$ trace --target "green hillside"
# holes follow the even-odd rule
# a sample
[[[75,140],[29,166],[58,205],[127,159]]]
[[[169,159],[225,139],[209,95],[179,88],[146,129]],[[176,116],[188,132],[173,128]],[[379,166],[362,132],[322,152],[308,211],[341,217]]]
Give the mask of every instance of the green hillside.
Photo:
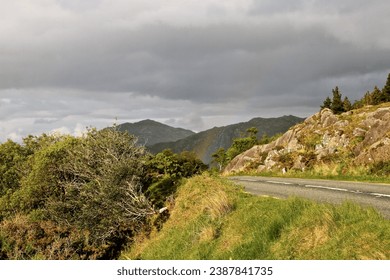
[[[122,253],[121,259],[313,259],[390,259],[390,221],[386,220],[374,210],[365,208],[349,203],[338,206],[327,204],[320,204],[302,199],[294,198],[283,200],[267,197],[258,197],[245,193],[240,188],[224,179],[202,175],[190,179],[179,188],[175,200],[168,205],[170,217],[160,230],[154,230],[138,235],[130,248]]]
[[[268,136],[272,136],[278,133],[284,133],[292,126],[303,121],[303,118],[292,116],[282,116],[284,117],[272,118],[255,118],[249,121],[222,127],[216,127],[190,136],[174,142],[162,143],[155,144],[148,147],[151,152],[156,153],[160,152],[165,149],[170,149],[177,153],[184,151],[194,151],[201,160],[207,164],[211,162],[211,155],[219,149],[217,148],[222,148],[226,149],[230,147],[234,139],[242,136],[248,128],[255,127],[258,129],[258,137],[260,138],[263,134],[267,134]]]

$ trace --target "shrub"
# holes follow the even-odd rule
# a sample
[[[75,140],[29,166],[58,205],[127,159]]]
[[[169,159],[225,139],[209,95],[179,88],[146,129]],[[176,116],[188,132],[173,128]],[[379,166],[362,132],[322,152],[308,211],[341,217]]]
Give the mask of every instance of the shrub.
[[[28,154],[23,146],[10,140],[0,145],[0,197],[9,191],[14,191],[20,187],[20,180],[23,174],[23,167],[24,163],[27,159]]]
[[[390,161],[381,161],[374,164],[373,165],[370,169],[370,173],[374,175],[383,176],[390,176]]]
[[[175,193],[179,182],[178,181],[173,179],[171,176],[167,175],[168,176],[165,176],[160,180],[150,186],[147,190],[146,194],[153,205],[158,208],[162,208],[164,205],[167,198],[171,195]]]
[[[11,244],[5,254],[10,258],[28,258],[40,253],[42,258],[113,258],[119,252],[120,248],[132,233],[144,223],[148,216],[154,214],[153,208],[141,190],[141,180],[145,173],[146,154],[144,147],[136,145],[136,137],[113,129],[100,130],[90,129],[83,137],[77,138],[70,136],[28,138],[27,146],[33,153],[29,161],[29,172],[21,179],[20,188],[0,200],[2,215],[7,218],[0,227],[0,233],[6,241],[2,244]],[[28,241],[36,228],[42,227],[45,223],[50,223],[59,230],[44,231],[48,239],[56,240],[37,245]],[[63,254],[49,254],[49,247],[55,244],[68,247]],[[30,217],[28,223],[15,223],[16,216]],[[11,233],[12,229],[19,233],[14,238]],[[31,253],[25,255],[17,255],[24,250]]]
[[[185,151],[179,154],[175,154],[170,150],[165,150],[150,158],[147,163],[147,168],[146,175],[143,179],[144,185],[147,186],[146,193],[153,205],[159,208],[163,207],[167,198],[176,192],[177,185],[179,184],[181,178],[187,178],[201,173],[207,169],[207,166],[200,160],[196,157],[195,153]]]
[[[294,158],[292,154],[290,153],[287,153],[279,155],[279,158],[278,158],[283,167],[286,167],[288,169],[292,168],[294,164]]]

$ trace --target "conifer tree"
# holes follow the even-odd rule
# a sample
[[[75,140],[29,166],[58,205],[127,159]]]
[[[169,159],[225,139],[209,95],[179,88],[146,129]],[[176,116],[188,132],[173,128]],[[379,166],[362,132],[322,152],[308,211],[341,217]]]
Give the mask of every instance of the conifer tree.
[[[343,108],[345,112],[347,112],[351,110],[352,110],[352,105],[348,98],[349,97],[345,97],[343,103]]]
[[[383,102],[390,102],[390,74],[389,72],[386,83],[383,89],[382,90],[383,97],[385,101]]]
[[[321,109],[325,109],[326,108],[330,109],[332,105],[332,102],[330,98],[328,96],[324,101],[322,107],[321,105]]]
[[[386,97],[384,93],[384,91],[378,90],[380,89],[376,86],[375,85],[373,92],[371,93],[372,99],[372,104],[375,105],[382,104],[380,103],[386,102]]]
[[[368,91],[367,91],[364,96],[362,100],[364,105],[372,105],[373,103],[373,99],[372,94]]]
[[[344,112],[344,105],[342,101],[342,95],[339,91],[338,87],[336,85],[335,89],[332,90],[333,96],[332,102],[331,109],[332,110],[334,114],[340,114]]]

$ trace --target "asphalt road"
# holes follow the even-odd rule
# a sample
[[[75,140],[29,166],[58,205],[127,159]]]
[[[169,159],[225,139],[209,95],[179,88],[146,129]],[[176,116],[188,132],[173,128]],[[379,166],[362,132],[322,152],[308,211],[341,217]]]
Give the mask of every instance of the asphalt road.
[[[290,178],[261,177],[243,176],[237,176],[235,177],[228,177],[233,181],[245,187],[247,192],[257,195],[265,195],[280,198],[285,198],[293,196],[306,198],[320,202],[324,202],[336,204],[340,204],[346,201],[353,201],[363,206],[374,207],[388,219],[390,219],[390,184],[381,184],[354,182],[323,180],[302,179]]]

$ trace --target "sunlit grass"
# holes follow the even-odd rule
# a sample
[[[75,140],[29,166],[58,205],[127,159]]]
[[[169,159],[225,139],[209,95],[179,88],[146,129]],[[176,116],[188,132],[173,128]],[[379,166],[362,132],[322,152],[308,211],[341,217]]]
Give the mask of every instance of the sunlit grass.
[[[390,259],[390,221],[386,220],[374,210],[349,203],[338,206],[327,204],[321,204],[298,198],[283,200],[267,197],[256,197],[243,192],[240,188],[223,179],[202,175],[189,180],[179,188],[175,204],[171,211],[171,216],[159,232],[155,231],[147,238],[139,238],[130,248],[121,255],[122,259]]]

